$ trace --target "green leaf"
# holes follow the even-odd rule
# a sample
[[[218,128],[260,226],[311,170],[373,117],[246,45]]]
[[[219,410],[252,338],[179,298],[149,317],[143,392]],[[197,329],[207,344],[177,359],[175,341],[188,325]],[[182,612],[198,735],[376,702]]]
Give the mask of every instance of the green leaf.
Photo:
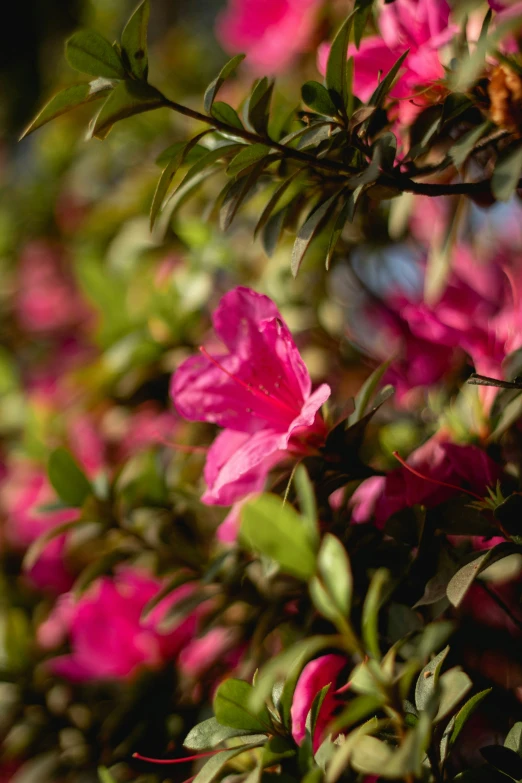
[[[269,154],[270,150],[268,146],[261,144],[254,144],[250,146],[243,147],[239,153],[232,159],[227,168],[227,174],[232,177],[235,177],[246,169],[249,168],[265,158]]]
[[[516,781],[522,780],[522,760],[515,752],[510,749],[500,745],[491,745],[480,748],[480,753],[487,762]]]
[[[362,614],[362,633],[364,642],[369,653],[376,659],[380,659],[381,655],[379,645],[378,622],[378,614],[383,601],[382,591],[389,578],[389,573],[386,569],[382,568],[377,570],[373,576],[364,602]]]
[[[293,276],[296,277],[303,259],[314,237],[320,230],[330,215],[334,208],[337,200],[340,194],[336,193],[316,207],[312,210],[299,230],[292,250],[291,269]]]
[[[228,103],[218,101],[213,104],[210,111],[211,115],[217,120],[238,129],[243,130],[243,124],[234,108],[227,104]]]
[[[201,750],[212,749],[221,743],[229,739],[250,734],[249,729],[242,729],[234,728],[220,724],[214,716],[200,723],[193,727],[183,742],[184,747],[193,750]]]
[[[232,58],[225,64],[216,78],[210,83],[205,92],[204,97],[204,109],[207,113],[211,113],[211,109],[218,91],[224,82],[236,69],[246,56],[245,54],[238,54]]]
[[[122,51],[128,62],[131,74],[138,79],[146,80],[148,71],[148,62],[147,33],[150,11],[150,5],[149,0],[143,0],[132,15],[122,33],[121,42]]]
[[[289,217],[291,204],[288,204],[270,216],[266,223],[262,232],[262,244],[266,254],[271,258],[275,251]]]
[[[164,150],[156,159],[156,164],[162,167],[166,166],[169,162],[177,157],[180,151],[184,150],[187,144],[188,143],[185,141],[174,143]],[[191,164],[195,162],[205,155],[210,150],[202,145],[196,144],[185,156],[185,162]],[[212,132],[212,130],[208,130],[207,132]]]
[[[149,85],[141,82],[131,81],[125,81],[117,85],[103,105],[93,124],[91,135],[97,137],[104,137],[110,130],[115,123],[123,119],[152,110],[156,109],[164,105],[164,98],[161,93]]]
[[[175,153],[168,161],[161,175],[156,188],[151,206],[150,217],[150,228],[153,228],[171,183],[177,171],[186,161],[190,161],[190,152],[196,152],[195,159],[197,163],[206,154],[207,150],[203,147],[199,147],[198,142],[210,131],[206,130],[196,136],[188,142],[182,143],[178,147],[177,152],[174,152],[174,146],[168,149]]]
[[[444,125],[456,118],[465,111],[470,108],[473,104],[469,97],[462,93],[450,93],[444,102],[443,106],[443,110],[439,125],[439,132],[443,129]]]
[[[472,682],[466,673],[461,671],[459,667],[454,667],[440,676],[439,680],[439,684],[441,691],[439,706],[434,722],[438,722],[449,715],[469,691],[472,687]]]
[[[501,201],[506,201],[511,198],[518,186],[522,173],[522,142],[512,146],[500,154],[497,161],[491,180],[491,188],[494,196]]]
[[[457,571],[448,584],[446,592],[448,598],[455,607],[459,606],[476,577],[489,565],[520,550],[516,545],[505,542],[484,552],[478,553],[471,561]]]
[[[409,52],[409,49],[399,57],[386,76],[378,86],[368,102],[368,105],[378,107],[382,105],[392,87],[402,65]]]
[[[316,81],[309,81],[304,84],[301,89],[302,100],[307,105],[320,114],[332,117],[336,115],[337,111],[328,91],[324,85]]]
[[[347,618],[350,614],[353,586],[353,580],[350,563],[346,550],[338,538],[327,532],[324,537],[318,554],[317,561],[318,570],[324,585],[337,609],[343,617]]]
[[[319,531],[317,507],[313,483],[311,481],[307,471],[303,464],[299,464],[296,469],[294,475],[294,481],[297,498],[302,518],[310,523],[308,527],[311,540],[318,545],[319,541]]]
[[[480,704],[491,691],[491,687],[476,694],[467,701],[456,715],[451,720],[445,730],[440,745],[440,754],[442,761],[446,758],[468,720]],[[522,723],[518,724],[522,729]]]
[[[65,449],[61,447],[51,453],[48,464],[48,477],[53,487],[61,499],[68,505],[72,507],[81,507],[89,495],[93,493],[92,487],[89,481],[70,453]]]
[[[30,133],[57,117],[62,115],[81,105],[92,102],[101,98],[109,91],[113,88],[113,83],[104,79],[98,79],[93,82],[73,85],[62,90],[52,97],[35,118],[26,128],[20,137],[21,140]]]
[[[377,696],[373,694],[363,694],[351,700],[341,713],[337,715],[328,728],[334,734],[338,732],[346,733],[346,729],[350,728],[353,724],[357,723],[371,715],[375,714],[382,706],[385,700],[383,696]]]
[[[503,746],[515,752],[520,757],[522,757],[522,722],[518,722],[510,729]],[[491,688],[483,692],[485,694],[489,693]]]
[[[247,751],[259,747],[264,743],[255,743],[224,750],[208,760],[193,780],[193,783],[210,783],[219,776],[222,771],[229,761]]]
[[[349,100],[347,72],[347,56],[350,34],[354,15],[353,11],[344,22],[333,40],[327,61],[325,81],[328,92],[333,103],[337,110],[346,115],[347,105]]]
[[[417,680],[415,692],[415,705],[419,711],[426,709],[436,689],[439,679],[440,672],[445,659],[450,651],[449,645],[431,660],[422,670]]]
[[[355,398],[355,409],[348,419],[350,425],[354,424],[362,419],[366,413],[371,400],[375,393],[379,385],[382,378],[390,366],[391,360],[388,360],[377,367],[366,380]]]
[[[226,144],[209,151],[195,162],[188,171],[177,189],[179,190],[187,184],[194,178],[221,158],[230,156],[245,148],[245,145],[239,144]]]
[[[76,519],[53,527],[39,536],[31,543],[24,556],[23,565],[24,570],[30,570],[36,563],[50,541],[73,530],[86,522],[81,519]]]
[[[95,31],[89,30],[82,30],[73,34],[66,42],[65,55],[68,62],[73,68],[81,72],[111,79],[125,79],[125,71],[122,63],[116,52],[108,40]]]
[[[276,495],[264,494],[243,506],[241,513],[241,538],[248,548],[272,558],[279,564],[281,570],[306,581],[314,574],[316,562],[315,550],[306,524],[292,506],[286,504]]]
[[[278,203],[290,186],[306,169],[298,169],[290,175],[276,188],[265,207],[259,219],[254,231],[254,238],[256,238],[258,234],[264,227],[267,223],[271,215]]]
[[[256,85],[245,107],[246,109],[248,121],[252,127],[260,136],[267,136],[268,126],[270,105],[274,84],[264,77]]]
[[[354,39],[356,47],[359,49],[360,44],[365,27],[373,5],[373,0],[356,0],[355,9],[356,12],[354,20]]]
[[[253,687],[248,683],[242,680],[230,678],[223,681],[217,688],[213,702],[215,717],[219,724],[236,729],[263,733],[270,732],[271,726],[270,714],[264,705],[257,713],[252,711],[249,702]]]

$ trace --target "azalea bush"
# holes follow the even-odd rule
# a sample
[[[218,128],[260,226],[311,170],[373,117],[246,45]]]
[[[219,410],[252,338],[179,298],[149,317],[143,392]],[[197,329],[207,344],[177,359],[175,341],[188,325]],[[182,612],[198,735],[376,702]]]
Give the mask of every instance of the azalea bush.
[[[256,783],[495,782],[522,780],[522,6],[518,3],[409,0],[338,2],[331,0],[229,0],[213,13],[213,37],[197,23],[199,7],[172,20],[162,1],[85,6],[83,22],[65,41],[65,62],[48,77],[49,92],[13,147],[6,140],[1,224],[0,491],[2,582],[0,649],[0,779],[17,783],[161,783]]]

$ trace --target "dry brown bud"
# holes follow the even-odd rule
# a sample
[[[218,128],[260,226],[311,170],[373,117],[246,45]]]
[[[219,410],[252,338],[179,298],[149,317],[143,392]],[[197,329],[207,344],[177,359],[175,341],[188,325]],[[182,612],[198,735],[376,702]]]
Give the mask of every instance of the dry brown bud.
[[[504,64],[496,67],[493,72],[488,87],[488,93],[490,101],[490,118],[496,125],[519,135],[522,133],[522,78],[514,71]]]

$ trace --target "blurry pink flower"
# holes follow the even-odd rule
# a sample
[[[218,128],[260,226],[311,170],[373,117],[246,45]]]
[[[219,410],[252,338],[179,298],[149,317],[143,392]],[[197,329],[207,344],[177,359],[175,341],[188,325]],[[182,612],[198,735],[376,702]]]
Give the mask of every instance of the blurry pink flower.
[[[238,655],[237,634],[236,630],[232,628],[217,627],[211,629],[202,636],[191,640],[183,649],[179,655],[178,666],[182,676],[197,680],[214,665],[219,662],[222,670],[228,667],[232,668],[237,662]]]
[[[401,55],[409,49],[409,53],[404,61],[400,76],[389,95],[402,101],[409,98],[415,99],[415,105],[400,104],[401,122],[410,122],[424,99],[420,94],[415,98],[415,94],[420,88],[424,91],[444,77],[444,69],[439,58],[438,49],[451,38],[455,30],[449,23],[449,5],[443,0],[396,0],[392,3],[382,4],[379,17],[380,36],[374,36],[363,39],[358,50],[354,45],[349,46],[348,56],[354,57],[354,92],[365,103],[379,84],[379,74],[386,74]],[[330,45],[324,43],[318,51],[318,66],[321,73],[325,74]]]
[[[324,383],[312,394],[310,377],[288,329],[275,305],[270,299],[247,288],[239,287],[224,295],[213,317],[213,325],[226,350],[212,357],[204,348],[201,355],[187,359],[174,374],[170,393],[180,414],[189,420],[215,423],[225,428],[218,436],[208,451],[205,472],[208,488],[202,499],[204,503],[229,505],[251,493],[262,490],[269,469],[290,454],[304,455],[311,452],[323,442],[326,434],[325,424],[318,410],[330,395],[330,387]]]
[[[229,0],[227,8],[218,19],[217,35],[224,48],[231,53],[243,52],[247,53],[246,63],[256,72],[262,75],[277,73],[287,68],[296,55],[305,50],[309,44],[314,31],[317,13],[322,0],[242,0]]]
[[[171,439],[176,428],[180,424],[179,419],[173,411],[161,411],[150,403],[139,408],[129,417],[126,427],[126,431],[120,443],[121,458],[125,459],[133,454],[156,444],[160,444]]]
[[[59,252],[46,241],[33,241],[24,248],[19,261],[18,289],[15,301],[19,320],[23,328],[30,332],[54,332],[66,329],[78,324],[86,316],[86,308],[74,286],[72,278],[68,277],[62,268],[63,262]]]
[[[105,445],[99,433],[94,420],[91,416],[85,413],[78,413],[71,416],[70,420],[67,427],[68,433],[68,438],[72,452],[89,478],[94,478],[103,468],[106,463]]]
[[[41,510],[41,507],[57,500],[43,469],[27,464],[20,463],[11,468],[0,489],[0,503],[6,515],[4,536],[8,543],[18,549],[25,549],[41,535],[61,524],[76,520],[79,516],[78,509]],[[35,564],[28,572],[29,579],[39,588],[62,592],[70,588],[73,579],[64,562],[65,535],[61,535],[51,540],[46,546]]]
[[[53,672],[71,680],[84,681],[95,679],[117,679],[131,677],[140,666],[156,667],[174,658],[196,634],[198,619],[205,610],[204,603],[170,630],[162,632],[159,626],[170,608],[193,593],[196,588],[193,582],[180,586],[151,611],[146,620],[142,620],[143,609],[162,587],[161,582],[142,571],[125,567],[112,578],[104,577],[98,579],[82,597],[75,601],[71,593],[61,596],[49,618],[38,628],[38,641],[43,648],[52,648],[68,637],[72,650],[70,654],[52,659],[49,664]]]
[[[383,528],[387,520],[394,514],[406,508],[420,504],[431,508],[467,490],[483,498],[487,493],[487,487],[495,487],[502,474],[501,467],[490,459],[484,451],[473,445],[463,446],[441,441],[434,436],[410,455],[407,462],[418,475],[403,466],[383,477],[373,477],[363,482],[353,494],[350,504],[354,509],[353,522],[366,522],[372,515],[378,528]],[[441,486],[438,482],[443,482],[454,486]]]
[[[330,685],[322,703],[316,722],[312,744],[315,753],[325,738],[325,730],[333,718],[338,707],[343,703],[341,698],[336,695],[337,682],[342,672],[347,666],[347,659],[343,656],[336,654],[327,654],[309,662],[303,669],[297,683],[294,693],[291,708],[292,736],[297,744],[301,746],[307,735],[306,723],[309,712],[317,695],[326,685]]]

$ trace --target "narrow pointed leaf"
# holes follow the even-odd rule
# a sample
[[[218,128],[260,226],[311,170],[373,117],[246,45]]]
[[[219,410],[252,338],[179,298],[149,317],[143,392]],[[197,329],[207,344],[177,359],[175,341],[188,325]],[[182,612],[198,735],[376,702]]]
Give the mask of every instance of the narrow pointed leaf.
[[[232,58],[224,65],[219,74],[210,84],[207,88],[204,95],[204,108],[207,113],[210,113],[217,93],[224,82],[236,69],[246,56],[245,54],[238,54]]]
[[[522,142],[510,148],[500,155],[491,179],[491,188],[494,195],[499,201],[506,201],[511,198],[518,186],[519,181],[522,175]]]
[[[62,90],[52,97],[35,118],[22,133],[20,140],[32,132],[55,118],[64,114],[81,105],[98,100],[106,95],[113,88],[113,83],[104,79],[99,79],[90,83],[86,83],[73,85]]]
[[[242,130],[244,126],[235,109],[226,103],[219,101],[213,103],[210,111],[211,115],[217,120],[231,126],[233,128],[240,129]]]
[[[274,210],[285,193],[293,182],[302,174],[305,169],[298,169],[288,177],[276,188],[265,207],[254,230],[254,238],[256,238],[259,232],[263,229]]]
[[[131,73],[137,78],[146,80],[148,69],[147,33],[150,11],[150,4],[149,0],[144,0],[137,8],[129,20],[123,31],[121,41],[121,45],[124,56],[128,62]]]
[[[227,168],[227,174],[232,177],[235,177],[246,169],[254,165],[264,158],[269,154],[270,150],[268,146],[261,144],[254,144],[249,146],[244,146],[233,159],[232,159]]]
[[[258,82],[250,97],[246,108],[248,121],[252,127],[260,136],[267,136],[270,105],[274,84],[265,77]]]
[[[48,464],[48,477],[53,487],[61,499],[68,505],[72,507],[81,507],[88,496],[92,494],[93,490],[89,481],[73,457],[66,449],[60,447],[51,453]]]
[[[337,192],[315,209],[307,218],[305,222],[300,228],[295,241],[292,253],[291,270],[294,277],[296,276],[299,270],[300,266],[313,238],[322,227],[332,211],[339,196]]]
[[[376,107],[381,106],[393,85],[394,82],[404,61],[409,53],[409,49],[399,57],[386,76],[375,90],[367,104]]]
[[[248,174],[233,183],[224,200],[223,205],[220,211],[220,226],[222,231],[226,231],[230,226],[241,205],[252,192],[255,187],[257,181],[264,169],[266,164],[265,160],[261,160]]]
[[[353,12],[345,21],[336,35],[332,44],[327,62],[325,82],[331,99],[337,110],[346,113],[346,109],[348,101],[347,60],[347,56],[349,40],[353,19]]]
[[[337,111],[328,91],[322,84],[316,81],[308,81],[302,87],[301,92],[302,98],[304,103],[318,113],[332,117],[336,115]]]

